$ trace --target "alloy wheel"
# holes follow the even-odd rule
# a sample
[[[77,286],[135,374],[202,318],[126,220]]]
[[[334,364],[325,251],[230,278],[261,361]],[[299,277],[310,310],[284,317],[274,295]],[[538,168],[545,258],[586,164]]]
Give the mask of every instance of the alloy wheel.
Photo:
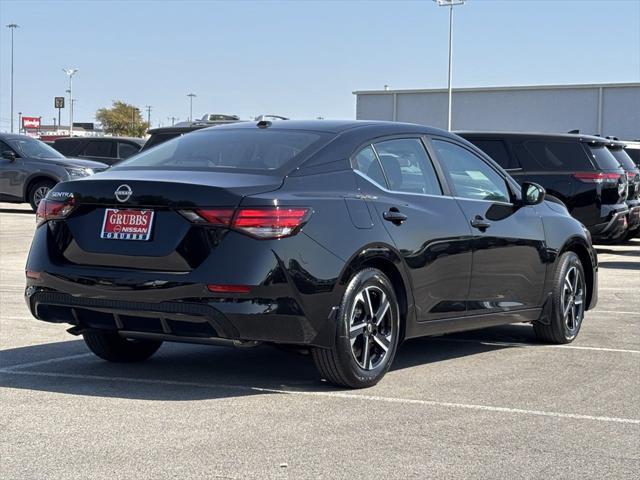
[[[45,198],[48,193],[50,189],[50,187],[46,186],[39,186],[34,192],[33,197],[34,203],[37,207],[38,206],[41,200]]]
[[[583,277],[579,270],[576,266],[571,266],[565,275],[563,284],[561,301],[562,307],[562,312],[565,325],[569,333],[572,335],[576,334],[584,317],[584,299],[585,285]]]
[[[397,313],[390,303],[388,295],[380,288],[376,286],[369,286],[364,288],[357,294],[351,311],[349,329],[352,355],[360,367],[366,370],[372,370],[379,366],[386,358],[394,340],[396,322],[394,317]]]

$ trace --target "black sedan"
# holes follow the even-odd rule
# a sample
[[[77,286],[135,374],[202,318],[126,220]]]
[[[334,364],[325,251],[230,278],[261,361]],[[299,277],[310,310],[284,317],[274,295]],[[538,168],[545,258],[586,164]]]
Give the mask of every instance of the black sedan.
[[[545,201],[543,188],[526,181],[521,187],[484,153],[460,137],[432,128],[398,123],[313,121],[263,122],[210,127],[169,141],[91,178],[58,184],[39,207],[38,223],[27,265],[26,300],[34,316],[40,320],[72,324],[70,334],[82,334],[88,346],[97,356],[115,362],[143,361],[156,352],[163,341],[243,346],[277,344],[309,349],[322,377],[336,384],[356,388],[375,385],[389,369],[399,346],[404,339],[517,322],[532,323],[536,335],[544,342],[569,343],[577,337],[586,311],[597,302],[597,259],[587,230],[558,203]]]

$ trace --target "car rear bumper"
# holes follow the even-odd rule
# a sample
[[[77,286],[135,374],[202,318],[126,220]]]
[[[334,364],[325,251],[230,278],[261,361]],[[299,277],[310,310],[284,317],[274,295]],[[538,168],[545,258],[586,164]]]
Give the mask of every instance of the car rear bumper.
[[[640,226],[640,200],[631,200],[627,202],[629,210],[627,216],[628,230],[637,230]]]
[[[66,323],[84,329],[103,329],[117,331],[123,336],[134,338],[155,338],[170,341],[217,344],[226,343],[240,346],[249,342],[267,342],[331,347],[335,335],[320,331],[334,323],[331,318],[317,323],[307,317],[294,299],[283,297],[271,300],[246,296],[246,298],[203,298],[187,294],[186,298],[175,298],[169,301],[149,302],[136,300],[136,292],[116,298],[70,294],[74,290],[71,284],[68,289],[53,289],[32,284],[26,287],[25,298],[33,316],[40,320],[55,323]],[[202,285],[183,286],[183,292],[202,290]],[[42,273],[40,281],[47,281],[48,274]]]
[[[588,227],[594,242],[603,241],[611,241],[622,237],[628,229],[628,219],[629,209],[625,203],[619,205],[610,205],[602,206],[602,218],[603,222]]]

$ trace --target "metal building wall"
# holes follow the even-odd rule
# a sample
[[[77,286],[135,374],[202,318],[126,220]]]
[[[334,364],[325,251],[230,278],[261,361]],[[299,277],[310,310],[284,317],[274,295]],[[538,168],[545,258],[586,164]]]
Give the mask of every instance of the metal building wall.
[[[495,130],[561,132],[577,129],[585,133],[599,133],[629,139],[640,139],[640,83],[612,84],[518,87],[463,89],[453,89],[453,130]],[[389,120],[425,124],[446,129],[447,93],[445,89],[431,90],[356,91],[356,119]]]

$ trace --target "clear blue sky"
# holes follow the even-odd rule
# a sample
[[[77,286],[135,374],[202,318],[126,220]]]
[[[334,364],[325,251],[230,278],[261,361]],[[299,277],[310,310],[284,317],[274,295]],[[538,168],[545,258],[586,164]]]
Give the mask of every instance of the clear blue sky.
[[[68,79],[60,69],[67,65],[81,69],[75,78],[76,121],[93,121],[96,110],[117,98],[140,106],[153,105],[152,123],[167,122],[167,116],[188,117],[188,92],[195,92],[194,116],[209,112],[235,113],[245,117],[267,112],[296,117],[355,118],[354,89],[381,89],[385,83],[394,88],[433,88],[446,86],[448,11],[429,0],[411,1],[162,1],[56,1],[0,0],[0,131],[9,129],[10,31],[3,26],[13,21],[20,25],[15,38],[15,109],[27,115],[42,116],[49,124],[54,116],[53,96],[64,95]],[[454,86],[479,86],[640,81],[640,0],[470,0],[454,14]]]

